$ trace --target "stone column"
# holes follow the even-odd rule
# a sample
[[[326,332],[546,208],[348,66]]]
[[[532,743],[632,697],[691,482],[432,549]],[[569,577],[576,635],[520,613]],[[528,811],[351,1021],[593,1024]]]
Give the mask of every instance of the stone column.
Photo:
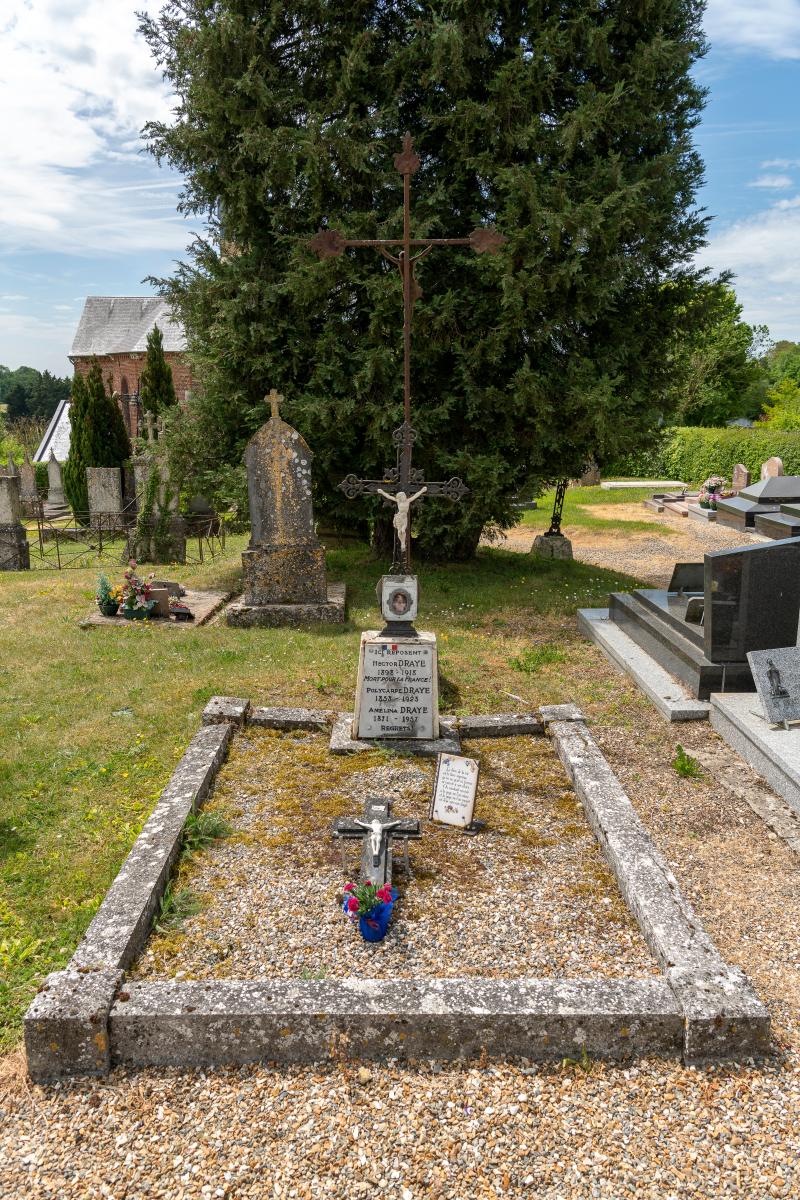
[[[121,469],[117,467],[86,467],[86,474],[91,528],[109,528],[118,523],[123,506],[122,497],[122,476]]]
[[[30,570],[30,555],[26,532],[21,522],[20,479],[18,475],[0,475],[0,570]]]

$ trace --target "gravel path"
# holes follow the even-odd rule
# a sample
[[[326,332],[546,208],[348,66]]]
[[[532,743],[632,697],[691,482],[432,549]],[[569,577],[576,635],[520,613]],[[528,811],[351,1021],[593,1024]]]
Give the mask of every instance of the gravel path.
[[[744,533],[712,523],[651,513],[639,504],[624,505],[592,506],[590,511],[594,515],[620,521],[642,521],[653,526],[652,534],[637,530],[621,535],[566,525],[563,530],[572,542],[574,558],[612,571],[626,573],[642,580],[655,587],[663,587],[668,584],[675,562],[702,562],[704,554],[710,551],[733,548],[741,545],[762,543],[767,540],[759,535]],[[506,538],[501,544],[504,549],[527,553],[532,545],[536,531],[518,526],[506,531]]]
[[[642,976],[660,973],[618,891],[584,815],[549,741],[543,738],[488,739],[464,747],[482,763],[477,815],[487,818],[488,828],[475,839],[426,820],[433,781],[433,763],[369,753],[338,759],[328,753],[328,738],[315,734],[299,736],[252,730],[239,737],[219,778],[213,803],[231,823],[236,833],[195,858],[182,873],[181,882],[201,898],[203,909],[176,932],[153,936],[135,969],[138,977],[181,978],[343,977],[389,978],[475,976]],[[395,878],[401,897],[385,941],[366,944],[340,911],[343,883],[357,877],[360,848],[348,843],[349,875],[343,875],[338,847],[331,844],[330,824],[335,815],[360,815],[368,795],[397,798],[395,814],[421,819],[423,837],[409,848],[412,877],[406,884],[396,857]]]

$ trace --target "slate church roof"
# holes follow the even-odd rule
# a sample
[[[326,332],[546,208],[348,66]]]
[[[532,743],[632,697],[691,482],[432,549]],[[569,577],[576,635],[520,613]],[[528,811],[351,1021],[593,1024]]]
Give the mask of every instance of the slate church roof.
[[[168,352],[179,352],[186,349],[186,340],[183,326],[171,316],[168,302],[161,297],[147,296],[89,296],[86,300],[69,356],[72,360],[78,357],[145,352],[147,336],[157,323],[163,335],[164,349]]]

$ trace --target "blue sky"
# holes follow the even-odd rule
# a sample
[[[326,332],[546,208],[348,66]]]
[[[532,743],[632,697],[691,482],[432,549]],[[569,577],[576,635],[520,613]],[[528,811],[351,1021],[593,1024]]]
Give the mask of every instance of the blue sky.
[[[169,114],[169,96],[136,30],[135,9],[147,6],[147,0],[1,0],[0,127],[2,134],[3,181],[0,190],[0,363],[14,368],[24,363],[64,375],[70,371],[67,354],[86,294],[144,294],[143,276],[168,274],[190,238],[190,228],[175,210],[180,180],[141,152],[137,133],[146,120]],[[713,48],[697,72],[711,94],[696,140],[706,164],[706,182],[699,200],[715,218],[701,260],[715,271],[732,269],[746,320],[768,325],[774,339],[800,337],[800,0],[709,0],[705,25]]]

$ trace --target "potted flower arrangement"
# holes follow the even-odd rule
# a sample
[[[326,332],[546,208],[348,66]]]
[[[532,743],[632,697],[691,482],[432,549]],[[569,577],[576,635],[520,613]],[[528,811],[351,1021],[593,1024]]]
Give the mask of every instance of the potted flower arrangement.
[[[155,600],[150,597],[152,573],[146,580],[135,574],[136,560],[130,559],[128,568],[124,573],[124,582],[122,586],[122,603],[121,614],[127,619],[136,619],[140,620],[148,618],[155,604]]]
[[[717,476],[710,476],[703,484],[698,494],[698,502],[701,508],[716,510],[717,506],[717,500],[723,497],[727,494],[725,490],[727,482],[723,477]]]
[[[378,887],[376,883],[369,881],[362,883],[347,883],[344,888],[343,911],[354,924],[357,920],[361,937],[368,941],[375,942],[382,940],[386,935],[394,904],[397,898],[397,892],[388,884]]]
[[[122,599],[122,588],[119,584],[112,585],[106,576],[101,574],[98,580],[96,596],[96,602],[99,610],[103,616],[112,617],[116,615]]]
[[[170,615],[178,622],[194,620],[194,615],[185,603],[184,603],[176,596],[170,595],[169,602]]]

